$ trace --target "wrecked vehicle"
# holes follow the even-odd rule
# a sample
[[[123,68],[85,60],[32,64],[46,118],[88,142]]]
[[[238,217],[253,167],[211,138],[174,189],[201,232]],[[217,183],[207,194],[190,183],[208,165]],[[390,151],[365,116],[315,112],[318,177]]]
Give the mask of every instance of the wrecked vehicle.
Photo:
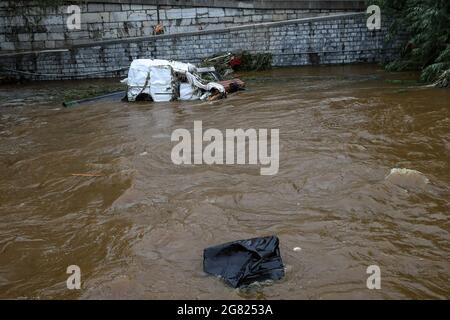
[[[233,92],[244,88],[245,84],[240,79],[235,79],[223,81],[220,75],[215,71],[214,67],[202,68],[197,68],[194,64],[158,59],[135,59],[131,64],[128,73],[128,77],[121,82],[127,84],[127,91],[126,100],[131,102],[134,101],[144,101],[165,102],[177,100],[213,100],[225,98],[227,93]],[[214,79],[214,81],[210,81],[206,79]]]

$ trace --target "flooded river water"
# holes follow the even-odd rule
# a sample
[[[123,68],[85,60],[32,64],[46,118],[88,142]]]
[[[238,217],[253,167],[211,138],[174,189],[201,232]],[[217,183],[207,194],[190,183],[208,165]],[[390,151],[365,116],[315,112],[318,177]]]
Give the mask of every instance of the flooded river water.
[[[420,87],[406,80],[418,78],[415,74],[388,74],[376,66],[339,66],[278,69],[244,75],[249,89],[218,102],[126,103],[115,101],[96,102],[66,109],[52,97],[65,88],[78,86],[79,82],[55,82],[0,87],[0,298],[150,298],[229,299],[450,298],[450,90]],[[278,128],[280,132],[280,167],[277,175],[263,177],[255,165],[174,165],[171,160],[171,133],[178,128],[193,129],[194,120],[202,120],[204,130],[208,128]],[[278,235],[287,274],[282,280],[244,290],[237,290],[202,272],[202,256],[204,247],[234,240],[271,234]],[[82,289],[73,291],[66,289],[66,267],[78,264],[82,275]],[[381,290],[369,290],[366,286],[368,265],[378,265],[381,270]],[[419,171],[424,175],[406,179],[385,179],[392,168],[405,168]],[[73,176],[87,173],[99,176]]]

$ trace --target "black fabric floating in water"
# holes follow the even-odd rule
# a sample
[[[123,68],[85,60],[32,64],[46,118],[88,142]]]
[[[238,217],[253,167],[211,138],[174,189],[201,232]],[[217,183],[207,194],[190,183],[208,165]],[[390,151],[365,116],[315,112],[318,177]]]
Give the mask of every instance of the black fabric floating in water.
[[[255,281],[261,281],[270,279],[275,280],[281,279],[284,275],[284,268],[279,249],[279,239],[275,236],[269,236],[245,240],[241,240],[227,243],[207,248],[204,251],[204,257],[203,266],[206,273],[222,277],[228,284],[236,288],[247,285]]]

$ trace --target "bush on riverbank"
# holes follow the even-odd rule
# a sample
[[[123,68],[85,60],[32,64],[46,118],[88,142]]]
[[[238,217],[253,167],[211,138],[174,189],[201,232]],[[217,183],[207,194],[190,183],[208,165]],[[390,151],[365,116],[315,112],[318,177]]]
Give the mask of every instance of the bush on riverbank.
[[[391,34],[395,34],[398,30],[406,30],[410,36],[398,60],[393,61],[386,65],[386,69],[391,71],[414,70],[421,70],[421,80],[425,82],[434,82],[446,75],[446,71],[450,70],[450,39],[449,35],[450,25],[449,11],[450,7],[450,2],[447,0],[378,0],[377,3],[380,6],[382,14],[393,16],[394,22],[391,26]]]

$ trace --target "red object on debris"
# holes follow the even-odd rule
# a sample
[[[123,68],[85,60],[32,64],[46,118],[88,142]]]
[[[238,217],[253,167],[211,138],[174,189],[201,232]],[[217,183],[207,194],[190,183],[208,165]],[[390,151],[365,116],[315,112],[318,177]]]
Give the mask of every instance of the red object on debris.
[[[233,69],[236,66],[240,66],[242,62],[240,58],[240,57],[233,56],[230,61],[229,64]]]

